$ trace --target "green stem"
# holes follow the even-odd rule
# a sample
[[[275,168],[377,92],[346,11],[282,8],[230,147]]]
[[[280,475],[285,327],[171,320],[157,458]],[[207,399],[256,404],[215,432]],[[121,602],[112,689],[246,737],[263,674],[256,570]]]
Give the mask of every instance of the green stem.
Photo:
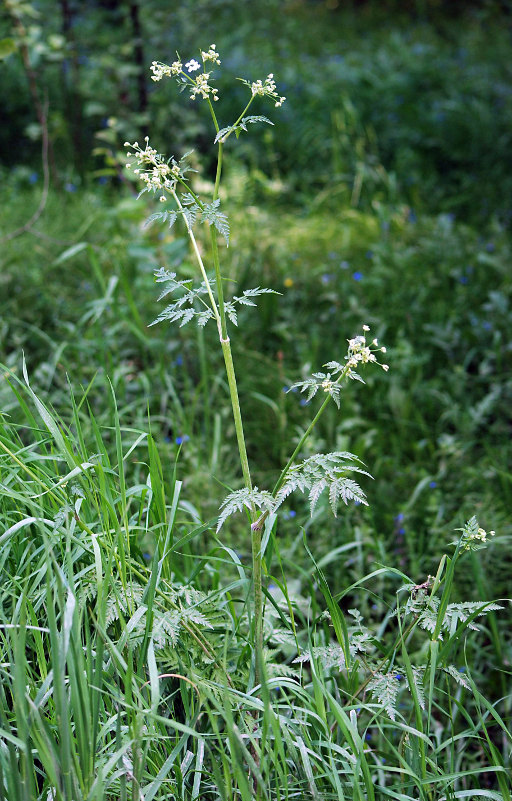
[[[324,401],[304,433],[281,473],[272,491],[272,497],[275,498],[279,490],[283,484],[290,469],[311,433],[313,429],[325,410],[332,396],[329,394]],[[266,511],[257,519],[257,525],[260,529],[270,513]],[[349,370],[348,365],[343,371],[335,383],[338,384],[345,378]]]
[[[210,231],[220,322],[220,340],[225,363],[240,460],[245,486],[248,490],[252,491],[252,482],[248,460],[235,371],[233,361],[230,341],[227,330],[222,277],[221,272],[216,229],[210,225]],[[263,682],[263,602],[262,577],[261,528],[255,524],[258,516],[256,508],[252,504],[251,511],[251,539],[253,582],[255,661],[255,679],[257,684]],[[223,162],[223,142],[218,142],[217,168],[213,196],[213,202],[218,199]],[[216,131],[220,130],[211,101],[207,99]]]
[[[191,241],[194,252],[199,265],[200,269],[208,294],[212,310],[214,314],[219,332],[219,334],[222,338],[221,318],[210,284],[195,237],[189,222],[185,214],[183,216],[189,237]],[[176,192],[173,189],[172,194],[179,210],[183,213],[183,207]]]
[[[299,454],[310,435],[313,429],[320,418],[331,399],[331,395],[328,395],[322,404],[303,435],[282,471],[277,482],[276,483],[272,492],[272,496],[275,498],[297,456]]]
[[[238,393],[237,384],[229,338],[221,339],[221,344],[224,358],[232,408],[241,466],[245,485],[247,489],[252,490],[252,483],[248,461],[240,406]],[[255,509],[251,514],[252,523],[255,521],[256,515]]]

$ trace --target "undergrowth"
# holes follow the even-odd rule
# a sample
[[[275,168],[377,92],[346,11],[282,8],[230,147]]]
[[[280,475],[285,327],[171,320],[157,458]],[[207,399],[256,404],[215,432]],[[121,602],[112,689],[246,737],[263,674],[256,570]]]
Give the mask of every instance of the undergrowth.
[[[52,199],[54,227],[27,254],[23,239],[12,240],[4,255],[0,402],[0,794],[16,801],[145,799],[511,799],[509,569],[509,240],[497,222],[483,239],[447,214],[417,217],[403,200],[386,198],[366,210],[348,207],[334,221],[328,214],[330,199],[320,195],[299,215],[281,211],[278,184],[236,163],[228,169],[224,194],[203,176],[187,176],[183,163],[134,146],[165,199],[158,216],[167,227],[142,229],[142,219],[155,208],[128,195],[112,204],[110,194],[75,198],[59,221],[59,198]],[[222,157],[223,139],[268,124],[264,117],[244,118],[221,130],[213,115]],[[272,77],[255,85],[246,83],[253,99],[263,93],[280,102]],[[186,88],[198,87],[195,69],[171,66]],[[363,373],[367,386],[360,387],[362,365],[371,368],[384,351],[390,370]],[[169,304],[155,312],[154,272]],[[147,327],[156,318],[166,323],[199,322],[199,327]],[[215,64],[215,48],[201,54]]]

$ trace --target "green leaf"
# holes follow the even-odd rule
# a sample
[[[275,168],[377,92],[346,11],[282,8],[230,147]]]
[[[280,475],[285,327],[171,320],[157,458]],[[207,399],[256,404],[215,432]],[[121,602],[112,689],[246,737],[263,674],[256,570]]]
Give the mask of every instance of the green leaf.
[[[218,198],[211,203],[205,206],[204,207],[201,212],[201,220],[209,225],[213,225],[224,238],[229,247],[229,225],[227,215],[219,211],[220,199]]]
[[[231,493],[226,497],[221,506],[221,513],[218,520],[217,531],[218,532],[227,518],[236,512],[240,512],[245,508],[250,512],[254,507],[272,513],[275,502],[270,492],[266,491],[259,491],[256,486],[251,490],[244,488]]]
[[[233,133],[235,133],[237,139],[242,131],[247,132],[247,124],[252,123],[263,122],[270,125],[275,125],[267,117],[259,115],[253,115],[251,116],[245,117],[238,123],[219,130],[214,141],[215,144],[220,141],[225,142],[228,137]]]
[[[0,60],[4,60],[17,50],[17,46],[15,41],[11,38],[5,38],[0,40]]]

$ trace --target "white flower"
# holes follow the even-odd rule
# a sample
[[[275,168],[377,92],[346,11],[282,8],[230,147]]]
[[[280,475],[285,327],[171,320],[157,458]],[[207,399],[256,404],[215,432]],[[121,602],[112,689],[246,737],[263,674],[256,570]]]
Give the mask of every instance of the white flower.
[[[196,71],[200,69],[200,65],[195,59],[191,59],[191,60],[187,62],[185,66],[188,71],[188,72],[192,72]]]
[[[269,73],[264,83],[260,80],[252,83],[251,88],[253,96],[257,95],[275,97],[277,97],[275,80],[274,82],[273,78],[273,73]]]
[[[201,51],[201,55],[203,62],[210,61],[215,64],[221,65],[221,62],[218,54],[216,51],[216,44],[211,44],[208,51]]]
[[[150,68],[153,73],[152,78],[153,81],[160,81],[165,76],[167,77],[176,76],[180,74],[182,70],[182,63],[178,60],[170,66],[160,62],[153,61]]]
[[[214,101],[218,100],[218,90],[211,87],[208,82],[211,73],[205,73],[198,75],[195,81],[195,85],[191,89],[191,94],[190,92],[191,99],[195,99],[199,94],[203,99],[207,99],[210,95]]]
[[[375,337],[369,346],[366,342],[366,335],[358,335],[348,341],[348,348],[347,363],[350,368],[356,367],[360,364],[378,363],[386,373],[390,367],[386,364],[380,364],[377,360],[375,353],[378,351],[386,353],[386,347],[378,347],[378,341]],[[363,331],[367,333],[370,329],[368,325],[363,325]]]
[[[173,158],[166,162],[160,154],[153,148],[149,144],[149,137],[145,138],[146,145],[143,150],[137,142],[132,145],[124,144],[132,148],[137,162],[137,168],[133,171],[145,185],[145,191],[149,190],[162,192],[166,191],[172,191],[175,187],[178,180],[181,176],[180,167]],[[165,202],[166,198],[163,193],[160,198],[160,202]]]

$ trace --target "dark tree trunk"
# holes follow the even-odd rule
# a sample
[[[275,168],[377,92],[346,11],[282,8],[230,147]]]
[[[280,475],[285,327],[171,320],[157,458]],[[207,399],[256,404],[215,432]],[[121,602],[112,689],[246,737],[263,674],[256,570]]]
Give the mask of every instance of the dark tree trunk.
[[[73,30],[73,15],[70,0],[60,0],[62,27],[62,33],[67,44],[69,52],[69,58],[64,59],[62,67],[66,110],[66,115],[68,120],[73,151],[73,159],[75,166],[82,178],[85,172],[84,153],[82,99],[80,92],[80,70],[76,45]]]
[[[130,16],[132,27],[133,40],[134,60],[137,67],[137,112],[141,115],[143,120],[142,131],[145,137],[147,134],[147,129],[146,114],[148,106],[148,95],[146,78],[145,74],[146,66],[144,62],[144,46],[142,30],[140,18],[139,7],[137,0],[130,1]]]

